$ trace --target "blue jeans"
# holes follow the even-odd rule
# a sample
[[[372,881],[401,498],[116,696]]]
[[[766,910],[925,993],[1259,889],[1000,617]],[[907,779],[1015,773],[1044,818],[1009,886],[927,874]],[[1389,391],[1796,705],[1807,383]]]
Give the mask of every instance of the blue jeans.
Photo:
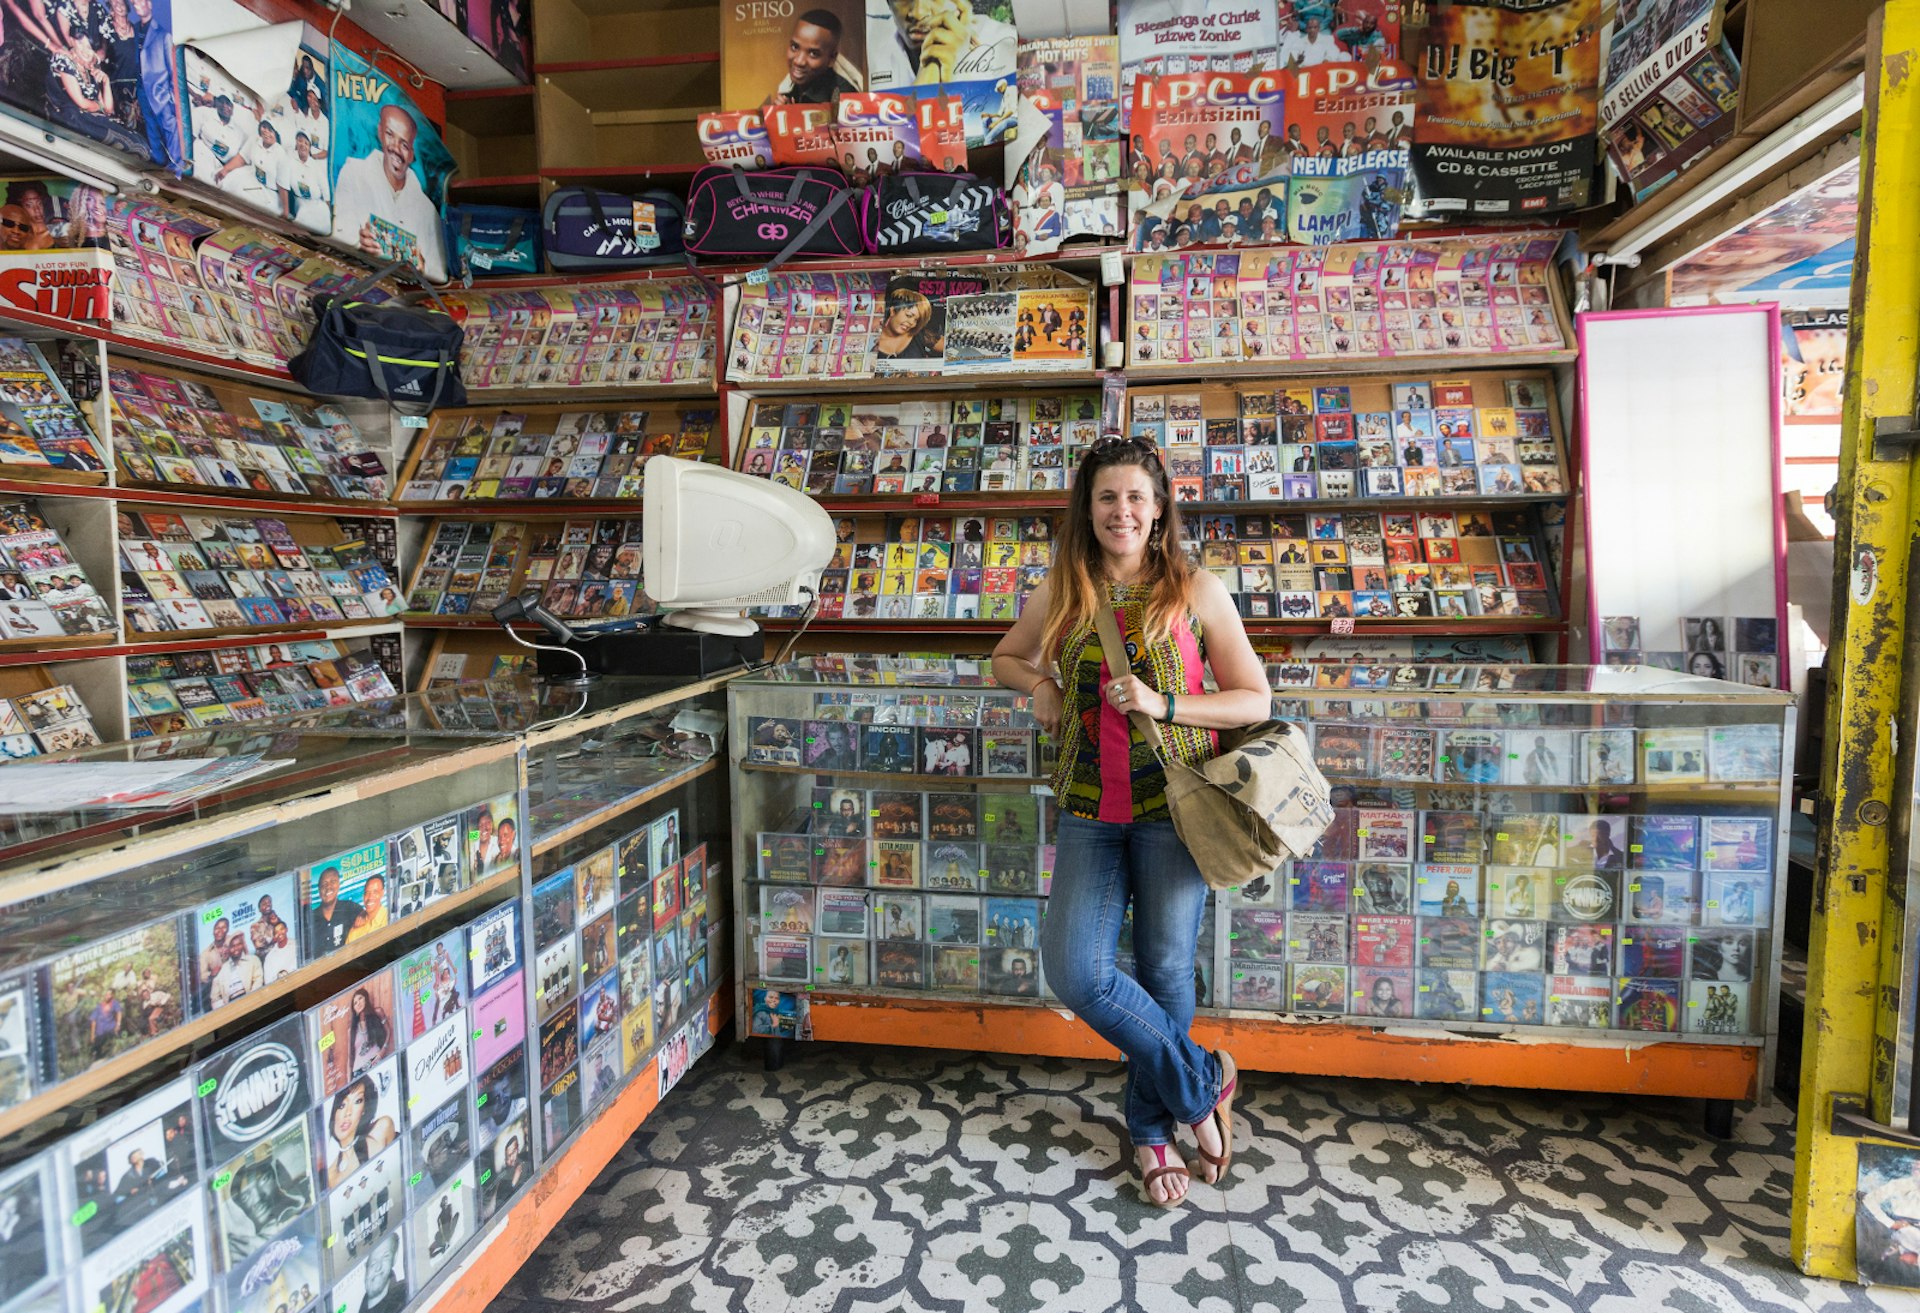
[[[1117,824],[1061,814],[1053,881],[1040,936],[1044,975],[1057,997],[1127,1057],[1125,1108],[1129,1133],[1135,1146],[1171,1143],[1177,1122],[1203,1122],[1217,1100],[1222,1079],[1219,1060],[1187,1035],[1196,1010],[1195,948],[1208,887],[1171,821]],[[1116,969],[1117,943],[1129,901],[1133,907],[1134,974],[1130,976]]]

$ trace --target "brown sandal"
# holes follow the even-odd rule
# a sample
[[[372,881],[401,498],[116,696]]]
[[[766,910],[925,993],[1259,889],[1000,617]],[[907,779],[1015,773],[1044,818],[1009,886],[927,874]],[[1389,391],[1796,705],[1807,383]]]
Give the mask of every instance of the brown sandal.
[[[1167,1163],[1167,1144],[1143,1145],[1151,1149],[1160,1165],[1146,1172],[1142,1182],[1142,1198],[1150,1205],[1162,1209],[1175,1207],[1185,1202],[1186,1193],[1164,1200],[1156,1199],[1153,1194],[1153,1187],[1156,1181],[1167,1175],[1178,1175],[1191,1179],[1191,1174],[1183,1161],[1176,1157],[1175,1163]]]
[[[1222,1082],[1221,1092],[1207,1119],[1215,1123],[1223,1149],[1223,1154],[1217,1157],[1198,1145],[1197,1130],[1207,1122],[1193,1123],[1199,1157],[1213,1169],[1212,1177],[1203,1179],[1206,1183],[1218,1185],[1224,1181],[1233,1156],[1232,1137],[1232,1102],[1237,1089],[1237,1067],[1230,1055],[1223,1050],[1217,1054],[1221,1066]]]

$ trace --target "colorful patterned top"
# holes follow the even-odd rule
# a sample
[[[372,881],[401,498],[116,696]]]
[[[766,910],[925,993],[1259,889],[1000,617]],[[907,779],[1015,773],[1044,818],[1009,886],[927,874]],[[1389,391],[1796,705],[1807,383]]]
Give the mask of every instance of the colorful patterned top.
[[[1164,772],[1146,738],[1103,694],[1112,678],[1095,627],[1087,621],[1064,638],[1059,656],[1063,693],[1057,763],[1051,784],[1063,810],[1084,818],[1117,823],[1171,820]],[[1194,617],[1148,648],[1143,643],[1142,622],[1151,586],[1108,584],[1118,625],[1126,640],[1133,674],[1159,691],[1174,690],[1176,697],[1202,694],[1205,652],[1200,622]],[[1197,765],[1217,753],[1215,732],[1185,725],[1162,725],[1169,752],[1179,760]]]

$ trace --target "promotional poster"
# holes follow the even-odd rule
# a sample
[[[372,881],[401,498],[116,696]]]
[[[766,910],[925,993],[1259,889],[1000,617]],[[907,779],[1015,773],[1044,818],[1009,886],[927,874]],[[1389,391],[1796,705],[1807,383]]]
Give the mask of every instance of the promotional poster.
[[[194,178],[262,211],[296,223],[311,232],[333,234],[327,154],[332,134],[327,109],[328,60],[320,33],[308,27],[306,44],[294,48],[292,65],[274,80],[286,88],[265,102],[214,57],[192,45],[181,49],[189,157]]]
[[[1124,71],[1148,75],[1210,70],[1243,71],[1276,67],[1277,13],[1273,6],[1236,4],[1231,0],[1120,0],[1117,7],[1119,54]]]
[[[1601,0],[1434,0],[1420,41],[1409,52],[1420,82],[1411,163],[1423,212],[1435,215],[1520,216],[1573,210],[1588,204],[1596,159]]]
[[[1658,189],[1733,133],[1738,102],[1739,71],[1727,46],[1706,39],[1712,26],[1704,20],[1649,58],[1643,68],[1607,92],[1601,103],[1601,125],[1610,159],[1639,199]]]
[[[1784,311],[1782,317],[1784,364],[1785,414],[1792,416],[1819,416],[1839,419],[1844,390],[1844,376],[1849,310]]]
[[[374,261],[402,263],[421,270],[429,281],[443,281],[446,269],[441,213],[446,182],[455,164],[434,128],[390,75],[373,67],[347,47],[337,42],[332,45],[332,141],[328,156],[333,207],[333,238],[357,247]]]
[[[967,144],[971,149],[1009,139],[1018,113],[1017,37],[1009,8],[991,0],[865,0],[868,82],[870,90],[958,97],[963,101]]]
[[[1382,61],[1369,68],[1351,63],[1295,71],[1288,95],[1289,122],[1281,148],[1291,161],[1287,198],[1287,237],[1304,245],[1325,245],[1336,242],[1391,240],[1397,232],[1409,190],[1409,147],[1413,136],[1414,94],[1413,70],[1405,65]]]
[[[9,7],[0,34],[0,100],[30,115],[42,117],[66,131],[151,160],[179,174],[185,171],[173,46],[171,0],[128,0],[119,18],[104,5],[23,4]]]
[[[751,171],[769,167],[773,158],[767,127],[758,111],[725,111],[699,114],[697,121],[699,137],[704,157],[713,164],[738,164]]]
[[[1044,117],[1044,128],[1034,141],[1023,131],[1015,150],[1026,150],[1013,193],[1018,241],[1031,255],[1049,253],[1069,236],[1118,234],[1121,224],[1119,198],[1122,169],[1117,39],[1109,35],[1022,42],[1019,51],[1018,83],[1030,124],[1034,113]]]
[[[511,74],[524,81],[528,77],[530,40],[529,5],[525,0],[465,0],[467,35],[485,49]]]
[[[721,7],[721,104],[724,109],[767,111],[777,106],[804,104],[829,105],[836,95],[866,90],[866,20],[861,0],[824,0],[807,6],[732,4]]]

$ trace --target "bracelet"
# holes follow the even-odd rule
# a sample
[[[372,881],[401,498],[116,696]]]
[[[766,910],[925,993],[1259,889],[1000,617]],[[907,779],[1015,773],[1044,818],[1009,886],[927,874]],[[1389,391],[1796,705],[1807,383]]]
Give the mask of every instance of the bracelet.
[[[1171,692],[1164,694],[1167,705],[1165,714],[1161,719],[1161,723],[1172,724],[1175,716],[1175,697]]]

